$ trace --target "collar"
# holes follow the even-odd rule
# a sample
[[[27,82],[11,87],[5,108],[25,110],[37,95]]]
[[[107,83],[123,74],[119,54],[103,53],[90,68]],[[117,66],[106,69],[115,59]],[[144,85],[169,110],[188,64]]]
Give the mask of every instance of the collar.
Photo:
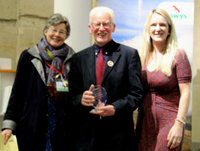
[[[107,55],[111,53],[111,48],[110,47],[113,40],[110,41],[105,45],[102,47],[98,46],[96,43],[94,44],[95,54],[98,54],[99,53],[99,49],[102,48],[103,50],[103,54]]]

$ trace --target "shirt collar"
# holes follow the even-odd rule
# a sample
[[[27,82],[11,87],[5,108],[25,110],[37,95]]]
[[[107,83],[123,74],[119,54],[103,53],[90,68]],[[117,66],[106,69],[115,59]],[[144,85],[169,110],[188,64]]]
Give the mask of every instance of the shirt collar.
[[[108,54],[109,54],[111,49],[109,49],[112,42],[112,39],[111,41],[107,43],[107,44],[102,47],[99,47],[95,42],[94,46],[95,50],[95,54],[98,54],[99,53],[99,49],[102,48],[103,48],[103,54],[107,55]]]

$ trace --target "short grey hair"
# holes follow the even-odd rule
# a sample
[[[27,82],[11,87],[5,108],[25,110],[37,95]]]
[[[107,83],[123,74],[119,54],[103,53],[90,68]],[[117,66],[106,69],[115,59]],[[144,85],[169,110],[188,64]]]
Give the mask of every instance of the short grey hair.
[[[66,32],[67,30],[66,35],[66,39],[69,37],[71,30],[70,24],[67,18],[67,17],[64,16],[59,13],[58,13],[51,15],[47,20],[44,28],[43,31],[44,33],[44,30],[48,30],[50,26],[53,26],[61,23],[65,23],[66,27]]]
[[[100,7],[96,7],[91,10],[89,15],[90,23],[91,25],[92,21],[92,18],[95,13],[100,12],[104,12],[109,14],[110,15],[110,19],[113,24],[115,19],[114,15],[114,11],[111,9],[107,7],[101,6]]]

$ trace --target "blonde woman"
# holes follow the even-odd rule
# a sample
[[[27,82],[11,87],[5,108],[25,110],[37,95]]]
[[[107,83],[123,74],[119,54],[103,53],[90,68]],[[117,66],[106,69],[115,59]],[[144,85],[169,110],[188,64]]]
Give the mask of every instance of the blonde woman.
[[[142,76],[145,93],[143,104],[139,109],[136,135],[138,143],[138,151],[166,151],[174,149],[177,151],[181,151],[183,142],[185,119],[188,110],[189,102],[189,94],[190,88],[189,84],[191,81],[191,67],[185,52],[177,46],[177,39],[174,25],[169,14],[165,11],[161,9],[155,9],[150,12],[147,18],[143,35],[143,43],[140,51],[140,55],[142,66]]]

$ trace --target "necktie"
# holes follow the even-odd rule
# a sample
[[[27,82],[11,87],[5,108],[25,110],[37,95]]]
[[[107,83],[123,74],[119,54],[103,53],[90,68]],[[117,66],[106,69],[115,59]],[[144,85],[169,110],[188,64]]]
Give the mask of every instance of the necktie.
[[[96,62],[96,83],[97,85],[101,85],[101,83],[102,81],[105,68],[105,62],[103,57],[102,48],[100,48],[100,51],[97,57]]]

